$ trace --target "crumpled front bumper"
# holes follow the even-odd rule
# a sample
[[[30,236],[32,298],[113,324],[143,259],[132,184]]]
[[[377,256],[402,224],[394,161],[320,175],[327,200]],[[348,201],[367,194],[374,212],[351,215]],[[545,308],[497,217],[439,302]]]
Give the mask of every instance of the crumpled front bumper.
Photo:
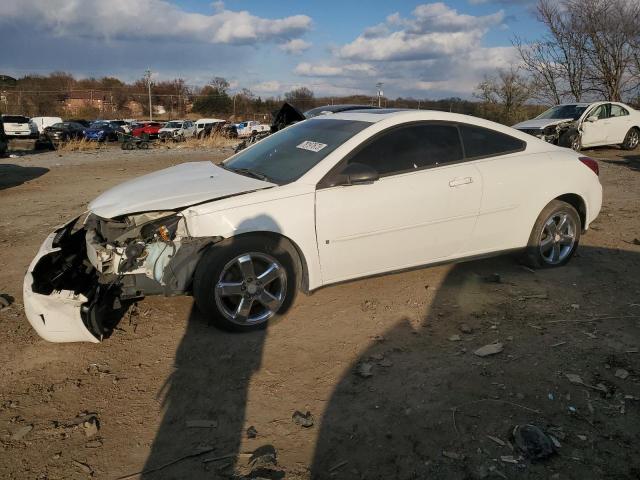
[[[33,288],[34,280],[34,271],[39,263],[46,257],[62,250],[53,245],[56,234],[77,220],[58,228],[46,238],[29,267],[24,279],[23,288],[23,300],[26,317],[39,335],[44,339],[51,342],[92,342],[97,344],[100,340],[87,327],[83,319],[82,309],[87,307],[89,300],[84,294],[76,294],[70,290],[55,290],[47,295],[34,292]]]

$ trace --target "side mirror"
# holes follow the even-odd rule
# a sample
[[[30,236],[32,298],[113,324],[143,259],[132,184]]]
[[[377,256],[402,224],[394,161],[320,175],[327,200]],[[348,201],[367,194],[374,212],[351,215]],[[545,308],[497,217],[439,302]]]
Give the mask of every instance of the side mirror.
[[[339,173],[336,185],[359,185],[372,183],[380,179],[379,174],[375,169],[368,165],[360,163],[350,163]]]
[[[593,115],[586,118],[586,121],[592,123],[597,121],[598,119],[599,118],[595,115]]]

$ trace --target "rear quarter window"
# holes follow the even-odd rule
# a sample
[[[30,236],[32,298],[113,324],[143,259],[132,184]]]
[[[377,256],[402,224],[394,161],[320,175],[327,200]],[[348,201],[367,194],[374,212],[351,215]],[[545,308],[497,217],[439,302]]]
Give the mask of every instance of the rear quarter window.
[[[508,154],[521,151],[526,148],[526,142],[506,134],[489,129],[468,125],[459,125],[464,147],[466,159],[474,159]]]

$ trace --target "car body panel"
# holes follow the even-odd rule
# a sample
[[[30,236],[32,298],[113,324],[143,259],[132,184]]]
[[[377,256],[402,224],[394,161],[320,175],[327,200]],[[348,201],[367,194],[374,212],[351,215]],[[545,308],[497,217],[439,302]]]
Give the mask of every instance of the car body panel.
[[[100,341],[88,330],[81,317],[81,310],[88,300],[85,296],[68,290],[55,291],[50,295],[44,295],[34,292],[32,288],[34,269],[38,263],[44,257],[60,250],[52,245],[57,232],[64,226],[60,226],[46,238],[29,267],[23,282],[23,300],[26,316],[31,325],[42,338],[51,342],[89,342],[96,343]]]
[[[89,209],[101,218],[112,218],[138,212],[172,210],[222,197],[275,186],[271,183],[233,173],[217,166],[209,161],[184,163],[127,181],[103,193],[90,203]]]
[[[63,120],[59,117],[31,117],[31,122],[36,128],[40,134],[44,133],[46,128],[51,126],[57,123],[61,123]]]

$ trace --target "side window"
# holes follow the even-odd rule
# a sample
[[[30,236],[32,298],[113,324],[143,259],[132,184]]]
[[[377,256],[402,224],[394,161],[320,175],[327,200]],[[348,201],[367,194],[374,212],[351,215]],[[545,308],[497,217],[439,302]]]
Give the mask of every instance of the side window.
[[[619,105],[612,104],[611,107],[611,117],[620,117],[629,115],[629,113],[626,109]]]
[[[610,104],[603,104],[596,107],[587,115],[587,118],[595,116],[598,120],[600,120],[605,119],[609,117],[608,112],[608,108],[606,107]]]
[[[361,163],[371,166],[381,175],[386,175],[420,169],[450,162],[459,161],[463,158],[461,145],[457,128],[452,125],[416,124],[390,130],[372,141],[350,159],[348,163]]]
[[[523,150],[526,146],[525,142],[506,134],[492,130],[480,127],[468,125],[460,125],[460,130],[462,137],[465,150],[465,157],[468,159],[502,155]]]

